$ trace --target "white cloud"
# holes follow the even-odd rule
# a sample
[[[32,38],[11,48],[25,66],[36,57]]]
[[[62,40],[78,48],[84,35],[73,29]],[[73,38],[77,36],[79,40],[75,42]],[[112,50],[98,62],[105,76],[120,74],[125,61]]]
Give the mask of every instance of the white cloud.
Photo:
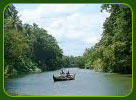
[[[82,11],[87,5],[87,7],[92,5],[79,4],[73,5],[75,4],[42,4],[37,7],[38,8],[32,9],[24,9],[19,12],[19,15],[21,15],[21,18],[24,23],[27,23],[32,24],[33,22],[38,24],[39,26],[44,28],[51,34],[56,38],[59,43],[60,46],[63,50],[65,55],[80,55],[84,52],[85,48],[91,47],[93,45],[99,41],[102,31],[102,25],[106,17],[110,15],[107,13],[103,13],[96,11],[98,12],[92,13],[84,13],[84,11]],[[93,6],[93,9],[89,9],[92,10],[96,7]],[[70,51],[69,49],[70,47]]]
[[[33,9],[24,9],[19,12],[20,15],[22,15],[21,17],[24,22],[29,22],[29,20],[33,20],[33,21],[37,20],[36,21],[40,18],[43,18],[41,19],[46,18],[44,19],[49,18],[53,18],[59,16],[57,15],[61,16],[59,15],[64,16],[65,14],[67,14],[65,15],[70,14],[76,11],[85,5],[81,5],[77,4],[76,5],[70,4],[40,4],[37,8]]]

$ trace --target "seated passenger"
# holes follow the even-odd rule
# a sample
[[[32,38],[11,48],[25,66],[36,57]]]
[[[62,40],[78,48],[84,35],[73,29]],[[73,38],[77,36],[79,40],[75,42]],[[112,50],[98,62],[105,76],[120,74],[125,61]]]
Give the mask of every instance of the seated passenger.
[[[69,69],[68,72],[66,74],[67,77],[71,75],[70,74]]]
[[[63,75],[65,74],[63,70],[61,70],[60,74]]]

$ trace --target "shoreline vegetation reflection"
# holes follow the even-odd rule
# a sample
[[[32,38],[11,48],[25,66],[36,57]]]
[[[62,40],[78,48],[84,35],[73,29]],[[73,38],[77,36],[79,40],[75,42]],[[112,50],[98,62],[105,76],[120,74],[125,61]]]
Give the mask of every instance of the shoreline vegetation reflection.
[[[14,5],[10,5],[5,9],[4,16],[4,80],[4,87],[7,93],[13,95],[17,95],[48,96],[53,95],[62,96],[73,96],[71,95],[80,96],[123,96],[129,93],[132,87],[132,13],[130,8],[125,5],[121,4],[102,4],[100,9],[102,14],[105,11],[111,14],[106,19],[103,24],[103,32],[100,41],[93,46],[85,50],[82,56],[68,56],[64,55],[63,51],[58,44],[56,38],[49,34],[47,29],[41,28],[35,23],[31,25],[27,23],[24,24],[18,15],[18,11],[16,9]],[[53,78],[53,73],[59,72],[62,68],[66,70],[70,70],[70,74],[71,72],[77,73],[74,80],[69,81],[65,82],[60,82],[56,83],[52,82]]]

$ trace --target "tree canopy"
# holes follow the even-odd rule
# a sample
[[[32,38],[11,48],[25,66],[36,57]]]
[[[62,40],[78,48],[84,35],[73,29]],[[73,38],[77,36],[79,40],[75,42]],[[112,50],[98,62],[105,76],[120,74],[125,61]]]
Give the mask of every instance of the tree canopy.
[[[74,57],[72,56],[64,56],[62,50],[59,46],[56,40],[53,36],[49,35],[47,30],[44,29],[39,27],[36,23],[32,23],[34,24],[32,25],[26,23],[24,25],[20,19],[19,20],[18,12],[14,6],[15,5],[10,5],[5,9],[4,18],[4,65],[4,71],[5,77],[19,75],[24,73],[39,72],[51,70],[55,70],[64,67],[73,67],[86,68],[93,69],[97,71],[108,72],[131,73],[132,73],[132,15],[131,10],[128,6],[120,4],[103,4],[101,7],[101,11],[106,11],[110,13],[110,16],[107,18],[103,24],[103,32],[101,38],[101,40],[92,47],[84,52],[83,56]]]
[[[13,5],[9,5],[5,10],[4,17],[4,53],[5,67],[4,65],[5,71],[5,75],[9,75],[12,76],[17,75],[22,73],[39,72],[49,70],[54,70],[59,68],[62,67],[62,50],[58,45],[56,39],[52,36],[48,34],[47,30],[44,29],[39,27],[38,25],[34,23],[33,25],[27,24],[22,24],[22,23],[17,14],[18,14],[18,12]]]
[[[111,72],[130,73],[132,73],[132,15],[131,10],[128,6],[119,4],[105,4],[101,6],[101,11],[105,10],[106,11],[110,13],[110,15],[105,21],[103,25],[103,32],[101,38],[101,40],[93,47],[92,48],[85,51],[84,56],[86,59],[84,66],[84,67],[88,67],[93,68],[98,71]]]

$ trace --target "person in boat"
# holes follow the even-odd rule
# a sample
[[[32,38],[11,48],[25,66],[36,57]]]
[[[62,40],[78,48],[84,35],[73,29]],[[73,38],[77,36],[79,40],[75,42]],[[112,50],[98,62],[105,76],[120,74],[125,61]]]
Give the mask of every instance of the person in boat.
[[[63,70],[61,70],[60,74],[63,75],[65,74]]]
[[[66,72],[66,77],[69,77],[70,75],[69,69],[67,73]]]

